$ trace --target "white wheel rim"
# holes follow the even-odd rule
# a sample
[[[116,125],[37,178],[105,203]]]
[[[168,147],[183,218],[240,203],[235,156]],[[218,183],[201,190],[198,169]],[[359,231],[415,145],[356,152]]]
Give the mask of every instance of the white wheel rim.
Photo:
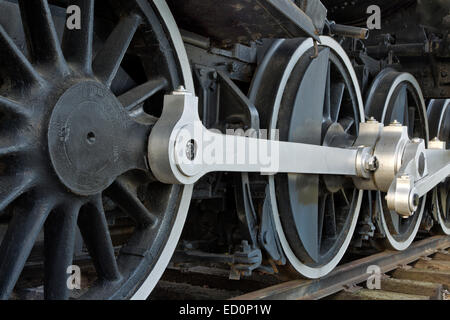
[[[157,284],[167,267],[170,261],[178,243],[185,223],[193,191],[193,185],[184,185],[179,207],[176,218],[167,242],[154,267],[142,284],[132,297],[131,300],[146,300]],[[179,60],[186,89],[191,92],[195,92],[193,80],[189,62],[185,48],[179,30],[168,6],[165,0],[154,0],[154,3],[162,19],[166,25],[166,29],[170,36]]]

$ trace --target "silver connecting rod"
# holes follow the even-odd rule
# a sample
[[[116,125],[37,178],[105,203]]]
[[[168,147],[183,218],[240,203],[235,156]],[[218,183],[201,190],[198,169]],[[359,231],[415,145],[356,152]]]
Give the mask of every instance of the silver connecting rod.
[[[197,107],[198,99],[192,94],[181,89],[165,97],[163,113],[160,119],[154,127],[149,139],[148,156],[151,169],[156,178],[162,182],[170,184],[193,184],[206,174],[212,172],[256,172],[264,174],[291,173],[356,176],[367,159],[361,157],[361,148],[349,149],[329,147],[307,144],[275,141],[276,133],[271,132],[268,140],[235,135],[226,135],[210,131],[204,127],[198,116]]]
[[[425,177],[417,181],[415,185],[415,190],[419,197],[421,197],[425,195],[442,182],[450,175],[450,150],[426,150],[426,154],[428,169],[428,175]]]
[[[209,131],[199,122],[187,125],[180,130],[175,143],[175,162],[178,168],[183,174],[196,180],[209,172],[253,172],[265,174],[286,173],[315,174],[357,176],[356,164],[358,153],[358,149],[348,149],[328,147],[308,144],[284,142],[234,135],[226,135]]]

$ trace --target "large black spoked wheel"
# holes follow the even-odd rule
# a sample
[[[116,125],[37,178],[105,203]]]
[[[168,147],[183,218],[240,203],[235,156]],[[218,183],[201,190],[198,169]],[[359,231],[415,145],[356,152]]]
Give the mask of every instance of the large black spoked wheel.
[[[192,191],[190,187],[163,185],[153,178],[147,163],[147,142],[152,126],[161,112],[163,95],[182,85],[193,91],[192,80],[180,36],[165,1],[98,1],[90,0],[68,1],[22,0],[17,2],[0,0],[0,216],[3,233],[0,248],[0,298],[8,299],[29,282],[20,280],[33,255],[34,265],[43,264],[42,276],[38,273],[33,281],[35,287],[43,286],[45,299],[66,299],[75,297],[85,299],[142,299],[148,296],[168,264],[183,227]],[[81,29],[69,29],[66,25],[66,8],[70,5],[78,5],[81,10]],[[80,264],[82,283],[82,291],[68,291],[68,268]],[[82,259],[84,249],[74,249],[81,235],[88,258]]]
[[[419,84],[413,76],[407,73],[401,73],[391,69],[385,69],[376,77],[368,94],[366,104],[366,115],[373,117],[385,125],[388,125],[396,121],[408,127],[409,138],[423,138],[428,145],[429,137],[428,124],[424,99]],[[382,245],[388,248],[401,251],[406,249],[410,246],[417,234],[422,220],[426,202],[426,196],[420,199],[418,209],[410,218],[404,218],[395,212],[388,209],[385,193],[378,192],[376,198],[376,217],[379,233],[383,236]]]
[[[446,141],[446,150],[450,150],[450,100],[445,100],[432,100],[429,105],[427,110],[430,129],[430,138],[437,138],[441,141]],[[450,198],[448,194],[450,189],[450,178],[447,178],[444,182],[437,187],[433,192],[432,207],[432,213],[437,223],[435,230],[441,234],[450,235]]]
[[[360,90],[355,73],[347,56],[339,44],[329,37],[322,37],[317,52],[311,39],[280,40],[274,43],[267,53],[254,79],[250,96],[260,111],[262,128],[278,129],[280,141],[284,141],[341,147],[350,147],[355,142],[359,128],[359,123],[365,119]],[[268,178],[273,215],[278,236],[291,267],[302,276],[309,278],[320,278],[333,270],[342,258],[349,244],[356,226],[362,199],[362,192],[355,189],[352,182],[346,178],[295,174],[279,174]],[[304,154],[305,160],[315,161]]]

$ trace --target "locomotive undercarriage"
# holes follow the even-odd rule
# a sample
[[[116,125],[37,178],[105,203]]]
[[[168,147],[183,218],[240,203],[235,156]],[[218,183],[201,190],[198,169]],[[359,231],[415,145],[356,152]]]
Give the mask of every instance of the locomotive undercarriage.
[[[15,149],[5,149],[4,163],[14,177],[37,171],[32,184],[11,187],[12,180],[2,200],[3,241],[0,250],[0,292],[2,298],[9,298],[24,266],[43,263],[45,298],[52,299],[70,298],[64,286],[67,266],[82,260],[92,279],[74,298],[146,298],[164,270],[178,241],[191,199],[188,219],[171,262],[229,265],[232,280],[258,272],[290,277],[320,278],[334,269],[347,251],[370,252],[386,248],[405,250],[420,232],[421,237],[437,232],[449,235],[448,175],[449,171],[449,83],[445,81],[449,54],[448,33],[442,25],[422,26],[420,36],[407,29],[399,31],[398,21],[418,8],[411,4],[397,14],[390,14],[381,34],[365,38],[368,31],[354,23],[353,29],[333,22],[319,1],[295,1],[302,11],[289,1],[232,1],[228,4],[199,1],[137,1],[125,6],[112,1],[101,6],[89,0],[77,1],[86,13],[89,37],[80,37],[62,28],[66,1],[38,1],[32,6],[23,1],[0,1],[3,9],[22,16],[25,32],[18,31],[2,19],[2,56],[20,65],[20,77],[6,63],[1,64],[3,81],[0,99],[5,115],[18,118],[16,126],[21,132],[24,92],[35,113],[25,114],[27,120],[40,128],[31,137],[43,145],[34,160]],[[267,141],[270,159],[277,159],[275,170],[253,163],[236,161],[241,153],[248,154],[261,140]],[[89,101],[93,109],[102,105],[114,106],[106,111],[91,111],[90,117],[70,110]],[[216,148],[210,163],[202,161],[205,135]],[[38,221],[26,220],[26,211],[48,201]],[[259,129],[278,130],[278,136],[259,137]],[[27,13],[34,9],[43,17],[36,24]],[[37,99],[34,76],[45,85]],[[217,153],[230,155],[231,163],[219,163]],[[229,130],[251,133],[249,138],[228,134]],[[42,33],[29,31],[40,24],[49,26]],[[90,163],[75,155],[79,152],[90,155]],[[48,106],[44,116],[38,116],[39,105]],[[82,143],[70,141],[74,135],[87,138]],[[240,22],[227,24],[222,20],[232,16]],[[5,133],[13,144],[16,138],[6,127]],[[93,179],[77,177],[80,172],[87,176],[99,174]],[[265,25],[254,23],[255,19],[270,21]],[[73,48],[88,48],[72,55]],[[40,43],[37,34],[49,36]],[[115,14],[94,16],[108,10]],[[48,65],[57,64],[47,75]],[[78,97],[88,91],[87,100]]]

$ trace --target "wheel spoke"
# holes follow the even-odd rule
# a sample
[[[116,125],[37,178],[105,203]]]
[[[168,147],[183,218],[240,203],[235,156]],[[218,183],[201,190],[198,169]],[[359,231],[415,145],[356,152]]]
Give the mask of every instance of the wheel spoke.
[[[112,240],[110,235],[106,218],[103,207],[101,196],[100,196],[92,203],[90,203],[81,209],[78,221],[78,224],[84,241],[94,263],[98,276],[101,281],[112,281],[120,279],[120,274],[114,252]]]
[[[326,80],[325,91],[325,95],[324,108],[323,117],[324,121],[331,119],[331,64],[329,60],[328,62],[328,66]]]
[[[0,26],[0,74],[3,78],[8,79],[17,80],[21,82],[27,82],[42,83],[43,81],[41,77],[13,41],[2,26]]]
[[[309,80],[301,83],[296,99],[294,103],[292,115],[290,121],[290,127],[292,128],[289,133],[288,141],[292,142],[316,144],[321,144],[322,126],[324,118],[326,94],[328,61],[330,52],[328,48],[321,51],[318,57],[312,61],[305,73],[304,78]],[[310,107],[307,108],[303,107],[306,105]],[[311,94],[313,92],[317,94]]]
[[[323,233],[325,216],[326,204],[326,200],[328,196],[328,194],[326,194],[320,197],[320,205],[318,213],[319,214],[318,221],[318,229],[319,227],[318,234],[318,241],[319,241],[318,245],[319,249],[320,249],[322,242]]]
[[[348,198],[344,188],[343,187],[340,191],[343,198],[347,206],[350,206],[350,202]]]
[[[12,156],[22,153],[27,150],[27,145],[25,144],[17,144],[19,145],[5,146],[1,146],[0,144],[0,158]]]
[[[336,211],[334,198],[334,194],[330,194],[327,198],[326,200],[325,207],[326,207],[325,212],[325,234],[327,235],[327,239],[334,239],[338,235],[337,234]]]
[[[392,223],[392,225],[394,228],[397,234],[400,234],[401,232],[400,228],[401,224],[401,220],[400,215],[393,211],[389,211]]]
[[[0,299],[8,299],[21,273],[30,253],[48,215],[52,209],[52,203],[49,203],[48,199],[35,200],[33,205],[27,204],[14,210],[13,216],[8,226],[8,229],[0,247]]]
[[[71,208],[59,208],[53,211],[48,218],[44,227],[45,235],[44,239],[45,249],[45,275],[44,279],[45,299],[50,300],[67,300],[69,297],[69,291],[67,285],[67,280],[68,276],[67,271],[68,267],[72,265],[75,243],[75,238],[78,214],[80,207],[79,205]]]
[[[118,161],[117,164],[117,171],[114,173],[116,177],[118,177],[127,172],[131,170],[136,169],[147,170],[146,157],[147,147],[147,140],[149,133],[149,126],[141,124],[133,120],[129,120],[129,125],[127,125],[127,130],[124,130],[123,133],[127,138],[127,143],[126,150]]]
[[[130,113],[129,111],[129,116],[137,122],[140,123],[150,126],[154,125],[159,120],[158,118],[147,113],[145,111],[142,105],[136,108],[134,108]]]
[[[108,194],[115,203],[137,223],[142,227],[146,227],[154,225],[158,222],[158,218],[149,211],[142,203],[138,198],[131,188],[130,183],[125,177],[119,177],[109,189]]]
[[[415,110],[417,110],[413,107],[409,107],[408,110],[408,122],[405,124],[408,125],[408,133],[410,138],[414,138],[415,132],[415,124],[416,118],[415,120],[416,115]]]
[[[300,184],[303,191],[294,197],[291,198],[291,204],[292,212],[295,212],[294,218],[294,222],[297,229],[297,233],[300,237],[303,246],[310,257],[317,262],[319,261],[319,222],[320,218],[319,209],[319,176],[289,175],[289,189],[294,191]]]
[[[353,126],[354,126],[355,122],[355,120],[351,117],[346,117],[341,119],[340,118],[339,122],[342,126],[345,132],[348,133]]]
[[[386,119],[390,122],[394,120],[401,122],[406,125],[405,120],[405,114],[408,107],[407,94],[407,86],[403,85],[399,91],[394,103],[392,107],[390,119]]]
[[[442,215],[447,218],[448,210],[449,212],[448,208],[450,197],[448,197],[448,189],[445,184],[442,184],[442,186],[438,188],[437,193],[438,191],[438,195],[437,197],[438,201],[440,198],[442,209]]]
[[[404,97],[404,115],[403,122],[405,126],[409,126],[410,122],[409,115],[410,111],[408,98],[408,94],[406,86],[403,93]]]
[[[94,0],[72,0],[69,5],[77,5],[81,10],[81,29],[75,29],[71,30],[66,27],[63,38],[62,45],[64,54],[68,62],[74,64],[78,65],[87,73],[91,73],[92,68],[93,46],[94,22]]]
[[[19,0],[19,4],[22,17],[22,20],[30,54],[33,62],[40,64],[54,65],[61,74],[68,74],[69,72],[58,38],[47,0]]]
[[[443,215],[447,221],[450,217],[450,198],[448,195],[449,189],[447,185],[447,189],[441,188],[443,194],[441,195],[442,199]]]
[[[30,190],[34,183],[34,179],[32,176],[28,176],[24,175],[25,176],[4,176],[0,177],[0,184],[2,187],[0,190],[0,212],[2,211],[14,201],[23,194],[29,190]]]
[[[166,88],[168,84],[167,80],[164,78],[159,78],[157,79],[151,80],[135,88],[120,96],[119,100],[122,104],[126,110],[131,111],[140,104],[144,102],[158,92]]]
[[[345,89],[345,85],[342,81],[337,83],[333,84],[331,88],[331,119],[334,123],[338,121],[342,103],[343,98]]]
[[[320,115],[320,120],[322,123],[325,113],[328,117],[330,114],[330,100],[330,77],[331,67],[329,59],[330,53],[330,49],[325,49],[320,52],[318,57],[312,61],[308,69],[305,74],[305,79],[310,79],[313,86],[312,88],[307,88],[310,90],[316,90],[317,95],[315,100],[318,108],[322,111]]]
[[[12,114],[17,115],[23,117],[29,117],[31,114],[30,110],[25,107],[25,106],[4,97],[0,96],[0,110],[5,113],[8,114]]]
[[[133,16],[124,17],[116,27],[111,34],[103,47],[94,59],[93,68],[94,72],[100,80],[110,87],[118,71],[127,50],[135,34],[140,23],[141,19],[138,15],[131,15]]]

